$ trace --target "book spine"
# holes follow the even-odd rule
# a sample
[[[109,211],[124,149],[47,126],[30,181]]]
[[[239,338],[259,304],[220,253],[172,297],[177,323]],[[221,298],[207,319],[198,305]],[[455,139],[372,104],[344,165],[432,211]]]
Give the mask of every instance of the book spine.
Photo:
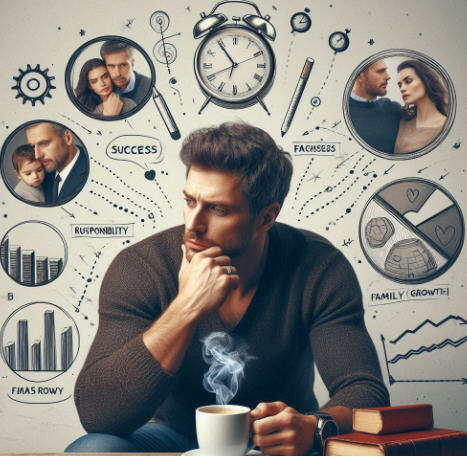
[[[390,443],[383,445],[385,456],[447,456],[466,456],[467,452],[467,434],[452,434],[433,439],[425,440],[418,440],[408,441],[401,443]]]
[[[427,408],[416,408],[409,410],[393,410],[395,411],[388,410],[380,414],[383,422],[382,430],[379,432],[383,434],[413,430],[418,429],[428,429],[433,427],[433,416],[431,407]]]

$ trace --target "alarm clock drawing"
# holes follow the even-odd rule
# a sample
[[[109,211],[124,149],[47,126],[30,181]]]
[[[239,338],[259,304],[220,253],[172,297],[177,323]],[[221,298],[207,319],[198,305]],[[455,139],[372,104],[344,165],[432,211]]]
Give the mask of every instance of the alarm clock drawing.
[[[269,90],[274,79],[275,71],[275,58],[272,49],[267,40],[274,41],[276,34],[275,29],[269,21],[270,15],[262,16],[256,4],[247,0],[225,0],[217,3],[209,14],[201,13],[201,19],[195,24],[193,32],[195,39],[204,37],[196,51],[194,59],[195,74],[201,89],[207,97],[200,109],[199,115],[211,100],[214,104],[227,108],[243,108],[259,103],[270,116],[263,99]],[[241,3],[249,5],[255,9],[257,14],[245,14],[242,19],[236,16],[231,17],[234,23],[227,23],[228,19],[226,15],[219,13],[215,14],[216,8],[227,3]],[[239,24],[240,19],[245,25]]]

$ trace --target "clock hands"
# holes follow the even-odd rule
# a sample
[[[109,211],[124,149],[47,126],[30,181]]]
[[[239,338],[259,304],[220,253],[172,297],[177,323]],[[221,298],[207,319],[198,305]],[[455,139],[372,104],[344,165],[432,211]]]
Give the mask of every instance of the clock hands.
[[[225,46],[221,40],[218,40],[217,42],[219,46],[223,51],[231,62],[232,64],[232,66],[236,66],[237,64],[231,57],[227,50],[226,50]]]
[[[260,54],[256,54],[252,56],[237,63],[235,62],[231,65],[227,67],[221,69],[215,72],[208,75],[208,79],[213,77],[220,73],[225,71],[229,69],[231,69],[231,74],[230,72],[229,79],[232,73],[233,69],[233,68],[237,68],[240,64],[244,63],[252,59],[259,57]],[[222,48],[223,47],[219,44],[221,47]]]
[[[218,40],[217,42],[219,46],[226,55],[231,62],[233,64],[229,67],[230,69],[229,79],[231,78],[233,71],[233,69],[237,67],[237,63],[233,60],[228,52],[225,47],[225,46],[221,40]]]

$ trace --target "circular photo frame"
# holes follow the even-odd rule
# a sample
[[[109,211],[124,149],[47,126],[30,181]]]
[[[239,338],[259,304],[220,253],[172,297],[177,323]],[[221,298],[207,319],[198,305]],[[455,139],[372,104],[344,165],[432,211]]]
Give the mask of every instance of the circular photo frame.
[[[156,76],[154,65],[146,51],[137,43],[127,38],[114,35],[108,35],[95,38],[81,45],[71,56],[65,71],[65,84],[68,95],[73,104],[84,114],[93,118],[106,121],[125,119],[142,109],[152,95],[155,84]]]
[[[360,218],[359,233],[361,247],[367,259],[374,268],[385,277],[396,282],[411,284],[425,283],[436,278],[448,270],[456,260],[462,248],[465,234],[463,215],[456,201],[446,190],[436,183],[421,178],[407,178],[391,182],[376,192],[367,203]]]
[[[34,287],[48,284],[60,276],[66,265],[68,254],[67,244],[62,234],[53,226],[46,222],[33,220],[20,223],[9,229],[3,237],[0,244],[1,265],[8,276],[16,282],[25,286]]]
[[[411,159],[427,154],[439,145],[446,137],[453,123],[456,110],[456,96],[452,80],[442,66],[431,58],[419,52],[406,49],[391,49],[374,54],[360,63],[350,76],[344,91],[343,102],[344,117],[351,134],[360,145],[372,153],[383,158],[394,160],[404,160]]]
[[[26,380],[39,383],[49,381],[63,374],[69,370],[77,357],[80,345],[80,336],[75,320],[66,310],[54,304],[42,301],[27,303],[11,313],[4,323],[0,331],[1,356],[9,368],[17,375]]]
[[[10,192],[18,199],[28,204],[36,206],[52,207],[64,204],[73,199],[83,188],[88,178],[89,172],[89,158],[87,150],[80,138],[68,127],[56,121],[41,119],[25,123],[16,128],[7,138],[2,147],[0,157],[0,167],[3,180]]]

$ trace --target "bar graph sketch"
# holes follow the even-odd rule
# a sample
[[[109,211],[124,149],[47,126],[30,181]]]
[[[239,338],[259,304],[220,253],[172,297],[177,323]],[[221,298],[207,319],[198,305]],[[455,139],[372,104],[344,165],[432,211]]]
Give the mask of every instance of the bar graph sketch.
[[[22,306],[10,315],[1,329],[1,344],[2,358],[11,370],[24,379],[40,382],[50,380],[64,373],[71,367],[79,349],[79,333],[76,324],[70,315],[62,308],[54,304],[42,302],[36,302]]]
[[[44,222],[31,221],[17,225],[7,232],[0,243],[0,261],[5,272],[15,281],[26,286],[39,286],[54,281],[61,273],[65,266],[67,254],[67,248],[62,234],[53,226]]]

